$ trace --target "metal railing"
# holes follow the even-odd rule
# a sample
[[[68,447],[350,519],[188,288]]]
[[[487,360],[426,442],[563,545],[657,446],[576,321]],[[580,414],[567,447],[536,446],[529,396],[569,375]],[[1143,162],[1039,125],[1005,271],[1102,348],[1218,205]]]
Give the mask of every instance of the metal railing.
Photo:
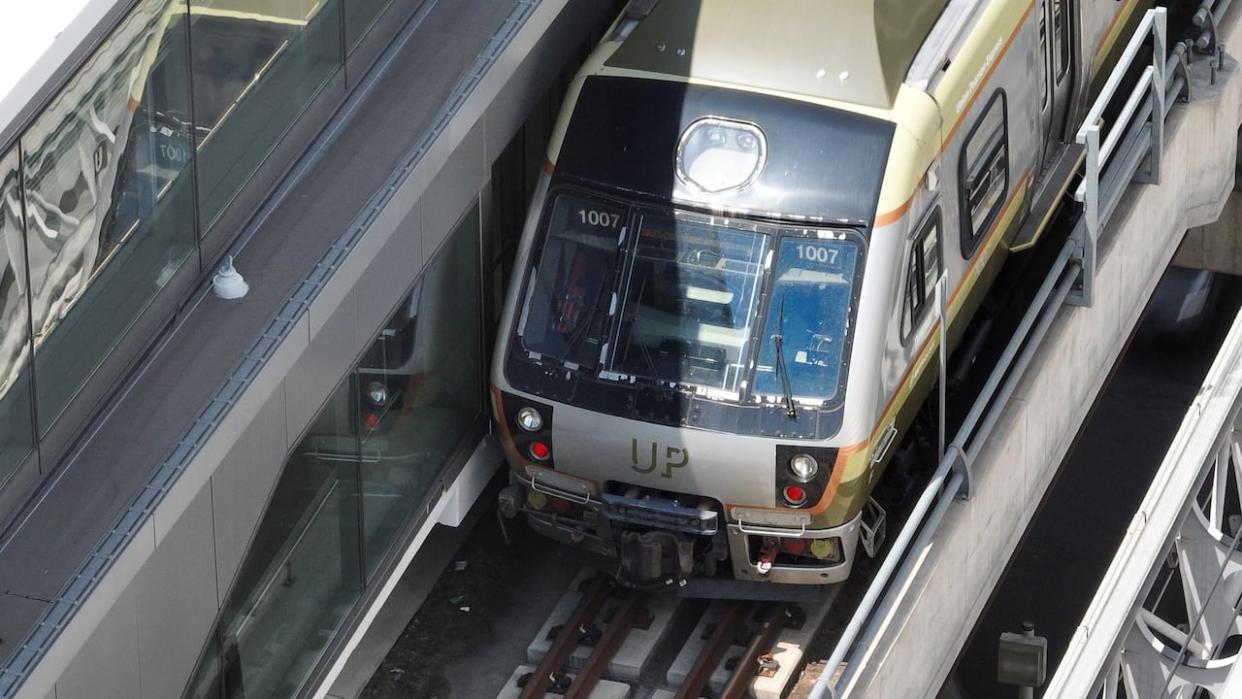
[[[1064,303],[1090,305],[1100,230],[1115,211],[1127,186],[1135,181],[1158,183],[1160,154],[1164,143],[1164,122],[1173,101],[1187,89],[1189,75],[1176,69],[1185,60],[1166,56],[1167,13],[1163,7],[1146,12],[1077,137],[1087,149],[1082,184],[1076,193],[1085,208],[1064,248],[1057,257],[984,386],[920,496],[837,643],[810,695],[811,699],[840,696],[858,670],[887,613],[899,601],[897,593],[912,573],[918,560],[916,552],[926,547],[953,501],[970,499],[971,469],[1055,317]],[[1144,69],[1101,144],[1103,117],[1148,38],[1152,38],[1153,63]],[[1138,171],[1144,160],[1151,162],[1145,174]]]
[[[1086,149],[1083,177],[1073,197],[1084,206],[1080,225],[1076,226],[1072,238],[1078,246],[1077,256],[1082,263],[1082,278],[1070,300],[1071,304],[1088,306],[1092,304],[1096,269],[1097,247],[1101,230],[1115,211],[1127,185],[1134,181],[1151,184],[1159,181],[1161,155],[1163,151],[1168,68],[1166,44],[1167,30],[1167,13],[1164,7],[1147,12],[1126,46],[1118,63],[1086,117],[1074,140]],[[1151,64],[1144,69],[1113,123],[1109,125],[1104,124],[1104,113],[1112,106],[1118,90],[1127,79],[1139,53],[1151,38],[1152,55]],[[1106,173],[1108,186],[1101,188],[1101,179]],[[1107,125],[1109,130],[1101,143],[1101,132]],[[1139,170],[1145,159],[1149,164],[1146,171]]]
[[[1242,690],[1242,673],[1233,673],[1237,650],[1225,643],[1232,635],[1242,632],[1238,605],[1242,595],[1242,516],[1242,432],[1242,313],[1238,315],[1221,349],[1115,555],[1044,696],[1053,697],[1099,697],[1115,699],[1122,687],[1128,699],[1170,699],[1193,696],[1196,689],[1209,690],[1214,697],[1232,697]],[[1183,600],[1165,600],[1180,589]]]

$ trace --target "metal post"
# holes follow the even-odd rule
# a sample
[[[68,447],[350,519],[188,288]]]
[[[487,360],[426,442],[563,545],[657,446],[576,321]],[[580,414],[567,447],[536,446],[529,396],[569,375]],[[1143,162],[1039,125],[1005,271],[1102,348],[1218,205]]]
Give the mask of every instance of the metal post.
[[[1019,687],[1019,699],[1035,699],[1034,686],[1024,685]],[[1028,638],[1034,639],[1035,635],[1034,630],[1034,626],[1029,622],[1023,622],[1023,635]]]
[[[943,272],[935,285],[936,300],[939,317],[939,380],[938,431],[938,463],[943,462],[946,454],[947,388],[947,347],[948,343],[947,326],[948,322],[947,309],[947,272]]]
[[[1096,268],[1096,249],[1100,222],[1099,179],[1101,166],[1100,159],[1100,127],[1098,123],[1087,124],[1080,132],[1079,143],[1086,147],[1085,174],[1083,185],[1083,228],[1079,229],[1079,258],[1082,275],[1079,288],[1067,299],[1067,303],[1078,306],[1090,306],[1093,301],[1093,287]]]
[[[1167,9],[1158,7],[1154,12],[1152,29],[1153,41],[1153,55],[1152,59],[1153,75],[1151,90],[1152,114],[1151,120],[1152,138],[1148,172],[1148,183],[1158,184],[1160,179],[1162,155],[1164,147],[1165,135],[1166,67],[1167,55],[1166,41],[1167,31]]]

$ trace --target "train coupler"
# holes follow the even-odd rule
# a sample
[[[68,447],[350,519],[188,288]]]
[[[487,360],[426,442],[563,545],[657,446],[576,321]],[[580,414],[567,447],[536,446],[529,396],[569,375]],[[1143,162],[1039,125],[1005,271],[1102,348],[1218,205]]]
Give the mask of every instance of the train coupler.
[[[620,553],[620,567],[617,578],[621,584],[638,589],[657,589],[681,585],[693,573],[694,561],[693,543],[671,532],[654,531],[640,532],[627,531],[621,534]]]

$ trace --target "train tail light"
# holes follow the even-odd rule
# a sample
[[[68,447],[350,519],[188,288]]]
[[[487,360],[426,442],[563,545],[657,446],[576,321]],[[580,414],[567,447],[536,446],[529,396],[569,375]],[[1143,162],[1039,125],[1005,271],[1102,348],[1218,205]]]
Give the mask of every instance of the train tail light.
[[[798,507],[806,504],[808,498],[806,489],[800,485],[792,484],[784,487],[782,493],[784,499],[790,506]]]
[[[791,555],[800,556],[806,553],[808,546],[808,540],[800,538],[784,538],[782,541],[782,547],[783,551]]]
[[[563,498],[552,496],[549,501],[549,507],[551,511],[557,514],[567,514],[571,508],[571,503]]]
[[[530,456],[535,460],[540,462],[547,461],[551,454],[551,450],[547,443],[542,441],[532,441],[528,448]]]

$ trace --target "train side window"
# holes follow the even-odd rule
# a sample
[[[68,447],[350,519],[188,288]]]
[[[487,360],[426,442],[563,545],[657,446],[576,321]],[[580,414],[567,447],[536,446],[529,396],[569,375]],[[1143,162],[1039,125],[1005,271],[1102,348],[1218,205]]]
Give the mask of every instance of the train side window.
[[[1056,81],[1058,85],[1065,77],[1071,61],[1070,56],[1071,44],[1069,34],[1069,11],[1066,5],[1068,0],[1053,0],[1053,27],[1055,40],[1056,74]]]
[[[1047,65],[1048,47],[1048,37],[1046,17],[1041,12],[1038,21],[1039,47],[1039,60],[1041,61],[1040,104],[1041,111],[1047,108],[1049,101],[1051,76]]]
[[[1004,91],[998,89],[993,95],[984,111],[967,136],[962,149],[959,164],[961,239],[962,254],[966,257],[972,256],[983,238],[999,216],[1009,184],[1009,173],[1007,131],[1007,103]]]
[[[938,206],[924,221],[914,239],[908,262],[902,317],[901,336],[903,343],[908,340],[914,328],[919,324],[927,310],[932,306],[936,283],[941,275],[940,239],[941,235],[941,213]]]

